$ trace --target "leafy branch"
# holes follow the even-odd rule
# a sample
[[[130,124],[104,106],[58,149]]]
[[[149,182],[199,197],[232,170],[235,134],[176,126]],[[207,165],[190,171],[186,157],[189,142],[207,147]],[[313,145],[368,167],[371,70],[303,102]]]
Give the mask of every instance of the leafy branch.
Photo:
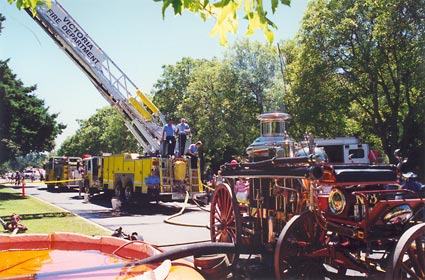
[[[167,9],[172,9],[175,15],[182,15],[183,11],[186,10],[199,16],[204,21],[211,18],[215,19],[216,23],[212,29],[209,35],[214,36],[218,35],[220,44],[227,45],[227,37],[228,33],[236,33],[239,27],[239,14],[243,19],[248,20],[248,25],[246,35],[251,35],[257,30],[262,30],[267,41],[271,44],[274,40],[274,34],[271,28],[276,29],[278,28],[268,17],[268,10],[263,4],[263,0],[172,0],[153,0],[156,2],[162,2],[162,14],[164,19]],[[50,6],[51,0],[7,0],[11,4],[16,2],[16,6],[20,9],[25,8],[30,8],[35,15],[37,5],[45,5]],[[270,0],[270,11],[273,15],[277,10],[278,4],[286,5],[290,5],[291,0]]]

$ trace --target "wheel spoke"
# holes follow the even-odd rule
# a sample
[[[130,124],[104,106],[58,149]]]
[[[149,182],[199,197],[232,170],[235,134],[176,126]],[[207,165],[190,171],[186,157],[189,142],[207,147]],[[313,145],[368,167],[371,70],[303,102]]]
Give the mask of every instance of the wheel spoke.
[[[388,273],[386,278],[391,279],[425,279],[425,250],[424,246],[425,228],[425,224],[418,224],[413,226],[404,232],[396,244],[390,264],[391,266],[387,269]]]
[[[232,211],[231,204],[228,198],[226,198],[224,205],[224,212],[223,219],[226,221],[228,221],[231,215],[232,215]]]
[[[314,262],[306,261],[306,254],[316,249],[315,246],[311,246],[311,238],[315,238],[320,236],[320,228],[315,225],[316,222],[312,213],[307,212],[293,218],[286,224],[279,237],[274,258],[275,271],[277,279],[285,278],[295,273],[293,276],[306,278],[317,277],[320,271],[324,268],[321,260],[315,260]],[[314,244],[321,245],[320,240],[314,242]]]
[[[219,203],[215,204],[212,208],[212,210],[213,210],[216,217],[221,217],[222,215],[221,209],[218,204]]]
[[[415,259],[415,271],[418,271],[418,275],[419,275],[424,278],[425,278],[425,246],[424,235],[420,235],[415,241],[416,247],[415,253],[417,257]]]
[[[422,268],[421,268],[419,263],[418,262],[418,256],[417,256],[415,247],[417,247],[418,246],[413,246],[413,243],[411,247],[407,250],[407,254],[409,258],[405,261],[403,262],[406,264],[410,264],[410,265],[416,273],[414,273],[418,275],[422,274],[421,272]]]
[[[410,276],[411,279],[413,276],[414,280],[415,278],[419,280],[422,278],[417,277],[416,273],[413,271],[411,269],[404,261],[401,265],[402,267],[403,272]]]

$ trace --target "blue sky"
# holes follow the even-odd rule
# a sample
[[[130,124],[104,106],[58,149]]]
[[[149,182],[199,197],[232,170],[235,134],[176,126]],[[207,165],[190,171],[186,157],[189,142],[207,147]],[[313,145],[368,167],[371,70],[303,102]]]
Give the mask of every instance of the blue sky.
[[[154,83],[161,77],[163,65],[173,65],[184,57],[199,58],[221,58],[227,48],[220,46],[218,36],[208,36],[215,21],[202,22],[201,18],[186,12],[181,16],[175,16],[169,11],[163,20],[161,12],[161,3],[150,0],[103,1],[87,0],[63,0],[59,2],[88,34],[143,92],[150,93]],[[0,13],[6,17],[4,28],[0,34],[0,60],[10,59],[9,65],[17,76],[26,86],[37,85],[36,96],[45,101],[50,113],[59,113],[58,121],[67,125],[67,129],[55,140],[58,146],[63,140],[72,135],[79,127],[76,119],[87,119],[99,109],[108,104],[98,92],[85,75],[24,11],[20,11],[5,0],[0,0]],[[292,0],[291,8],[280,5],[277,12],[272,19],[279,29],[275,31],[275,45],[280,39],[292,39],[297,31],[308,1],[304,0]],[[238,34],[228,34],[229,43],[244,36],[247,26],[241,19]],[[258,32],[247,38],[265,43],[262,33]]]

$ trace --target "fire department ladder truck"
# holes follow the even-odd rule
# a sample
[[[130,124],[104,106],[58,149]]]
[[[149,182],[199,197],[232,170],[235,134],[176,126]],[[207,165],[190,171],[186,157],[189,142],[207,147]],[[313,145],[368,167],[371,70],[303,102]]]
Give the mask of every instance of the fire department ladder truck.
[[[87,75],[91,81],[106,100],[122,114],[126,125],[146,152],[155,152],[160,150],[160,141],[162,134],[162,126],[166,123],[164,117],[158,109],[136,86],[127,76],[90,37],[78,24],[58,2],[52,0],[50,8],[46,6],[41,6],[37,7],[37,13],[33,18],[44,30]],[[32,16],[31,11],[26,10]]]
[[[166,123],[164,116],[159,110],[136,86],[127,76],[90,37],[57,1],[51,1],[51,6],[37,6],[37,12],[34,16],[30,10],[26,10],[30,15],[67,55],[81,68],[101,94],[111,105],[118,110],[123,117],[127,127],[135,137],[147,154],[156,155],[161,151],[162,128]],[[136,173],[148,176],[153,164],[145,164],[142,172],[134,170],[129,173],[121,175],[121,178],[108,178],[109,182],[103,183],[103,188],[108,190],[108,184],[113,185],[116,196],[130,195],[126,185],[130,185],[132,192],[147,193],[147,187],[144,182],[138,187],[136,182],[140,182],[140,178],[136,178]],[[173,165],[163,160],[161,172],[161,192],[176,193],[172,171]],[[202,188],[199,169],[195,170],[189,168],[187,172],[190,186],[196,185],[196,191],[201,192]],[[128,155],[123,155],[124,160],[134,157]],[[107,174],[103,174],[104,180]]]

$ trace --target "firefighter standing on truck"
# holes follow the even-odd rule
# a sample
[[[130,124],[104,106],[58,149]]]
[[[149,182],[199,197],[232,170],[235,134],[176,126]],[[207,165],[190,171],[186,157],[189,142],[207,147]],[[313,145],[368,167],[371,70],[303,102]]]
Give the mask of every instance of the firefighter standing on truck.
[[[162,139],[164,144],[163,147],[163,153],[171,157],[174,153],[174,151],[176,143],[175,135],[176,131],[176,128],[171,117],[168,120],[168,124],[166,124],[163,128]]]

